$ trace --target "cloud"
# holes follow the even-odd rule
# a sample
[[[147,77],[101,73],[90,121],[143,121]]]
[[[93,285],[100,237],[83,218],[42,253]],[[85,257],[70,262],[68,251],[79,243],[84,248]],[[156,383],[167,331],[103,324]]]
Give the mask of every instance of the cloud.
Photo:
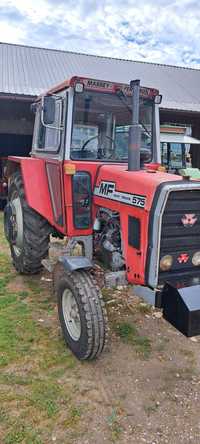
[[[135,60],[143,60],[151,62],[200,67],[200,11],[196,0],[187,0],[177,1],[171,0],[144,0],[140,2],[133,0],[104,0],[100,2],[96,0],[57,0],[56,5],[54,0],[12,0],[1,0],[0,13],[0,40],[10,42],[60,49]]]

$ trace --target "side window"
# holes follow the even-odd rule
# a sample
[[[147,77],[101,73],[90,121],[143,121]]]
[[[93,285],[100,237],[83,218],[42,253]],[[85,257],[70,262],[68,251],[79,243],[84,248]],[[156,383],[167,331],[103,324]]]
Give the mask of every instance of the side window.
[[[45,130],[46,128],[42,125],[41,120],[41,112],[39,112],[38,124],[39,126],[38,133],[37,148],[44,149],[45,145]]]
[[[45,127],[43,125],[44,131],[45,129],[44,142],[44,149],[48,150],[49,151],[58,151],[60,145],[61,137],[61,132],[60,130],[55,128]],[[52,123],[52,127],[56,127],[59,128],[61,124],[62,114],[62,104],[61,100],[57,100],[59,101],[56,101],[56,109],[55,120],[53,124]]]
[[[37,150],[52,152],[58,152],[60,147],[61,139],[61,133],[60,129],[57,129],[61,126],[62,120],[62,101],[57,99],[56,103],[56,107],[55,120],[53,124],[47,127],[42,124],[41,119],[41,107],[38,111],[36,117],[38,126],[37,137],[37,141],[35,137],[34,146],[34,148]]]

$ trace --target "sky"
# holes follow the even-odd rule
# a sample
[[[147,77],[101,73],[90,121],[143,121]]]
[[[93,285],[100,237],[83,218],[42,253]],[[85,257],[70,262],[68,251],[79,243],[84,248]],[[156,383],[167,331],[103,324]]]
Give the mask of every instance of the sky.
[[[195,67],[200,68],[200,14],[199,1],[193,0],[101,0],[0,0],[0,41],[3,42],[57,49],[142,61]]]

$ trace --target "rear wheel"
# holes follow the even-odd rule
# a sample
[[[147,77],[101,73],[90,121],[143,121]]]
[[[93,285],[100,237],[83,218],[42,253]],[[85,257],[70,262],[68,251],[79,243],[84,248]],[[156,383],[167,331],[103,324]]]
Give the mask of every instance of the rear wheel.
[[[107,315],[101,292],[94,279],[89,272],[84,270],[71,272],[66,271],[62,265],[58,264],[55,268],[54,273],[54,286],[57,297],[58,305],[58,312],[64,338],[66,343],[77,358],[81,360],[90,360],[98,357],[102,352],[106,343],[107,333]]]
[[[4,224],[5,234],[10,246],[13,263],[17,271],[27,274],[34,274],[40,271],[42,267],[41,260],[46,257],[48,253],[49,239],[51,228],[47,221],[35,211],[29,207],[26,201],[25,196],[23,182],[20,172],[18,171],[12,175],[8,193],[8,203],[5,208],[4,213]]]

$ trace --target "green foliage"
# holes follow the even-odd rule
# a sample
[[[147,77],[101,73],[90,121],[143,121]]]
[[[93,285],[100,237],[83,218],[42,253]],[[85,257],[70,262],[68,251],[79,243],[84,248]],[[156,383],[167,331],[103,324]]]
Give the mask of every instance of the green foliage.
[[[40,410],[47,414],[48,417],[52,417],[59,411],[57,401],[60,396],[61,398],[61,387],[57,384],[53,382],[52,382],[49,377],[48,380],[44,381],[39,380],[33,381],[31,389],[32,389],[32,394],[31,392],[30,400],[31,404]]]
[[[124,343],[132,344],[134,347],[137,353],[142,357],[146,359],[150,356],[151,348],[151,343],[149,338],[148,337],[139,335],[137,328],[134,325],[127,322],[119,322],[115,327],[115,329],[117,333],[120,337]]]
[[[116,409],[113,409],[111,414],[107,419],[108,424],[111,431],[111,437],[113,442],[117,441],[120,437],[121,432],[122,434],[123,429],[120,424]]]
[[[14,360],[19,360],[23,356],[29,352],[30,344],[34,341],[37,336],[37,331],[35,323],[31,318],[30,313],[30,309],[26,305],[21,302],[16,300],[16,295],[8,294],[8,295],[0,299],[0,307],[3,301],[4,308],[0,311],[0,348],[1,352],[0,357],[0,367],[6,365],[10,363]]]
[[[43,442],[40,438],[37,432],[34,431],[34,429],[28,426],[27,427],[22,424],[16,424],[12,427],[14,428],[6,434],[4,442],[6,444],[18,444],[22,443],[29,444],[43,444]]]
[[[75,430],[81,414],[81,409],[70,404],[70,395],[73,391],[74,379],[71,385],[60,384],[58,380],[68,372],[68,379],[70,369],[76,369],[76,361],[70,351],[66,349],[66,345],[59,336],[55,320],[53,326],[49,320],[55,311],[55,306],[48,288],[48,293],[40,284],[40,277],[21,277],[21,288],[15,287],[14,283],[17,275],[12,266],[10,257],[8,253],[0,252],[0,414],[1,436],[0,441],[4,444],[43,444],[51,439],[53,423],[64,410],[70,419],[71,427]],[[6,245],[1,231],[2,227],[1,222],[2,217],[0,214],[0,239],[1,245]],[[47,323],[38,322],[40,317],[47,319]]]

